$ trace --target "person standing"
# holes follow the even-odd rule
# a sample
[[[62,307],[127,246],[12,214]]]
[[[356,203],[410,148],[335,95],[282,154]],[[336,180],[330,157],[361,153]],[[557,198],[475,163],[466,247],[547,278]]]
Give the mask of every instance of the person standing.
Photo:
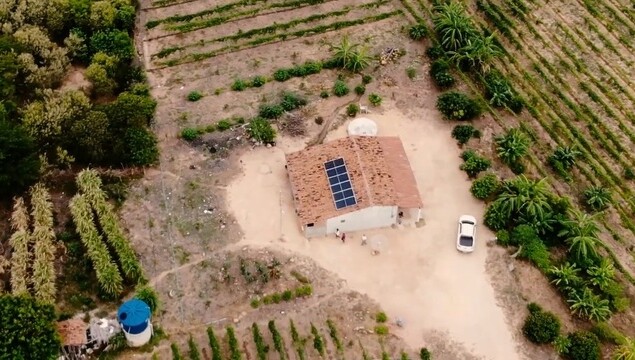
[[[345,243],[346,234],[344,233],[342,233],[341,237],[342,243]]]
[[[337,228],[335,234],[336,238],[340,239],[338,238],[340,238],[340,232],[339,228]]]
[[[367,238],[365,234],[363,234],[361,238],[361,245],[364,246],[367,244]]]

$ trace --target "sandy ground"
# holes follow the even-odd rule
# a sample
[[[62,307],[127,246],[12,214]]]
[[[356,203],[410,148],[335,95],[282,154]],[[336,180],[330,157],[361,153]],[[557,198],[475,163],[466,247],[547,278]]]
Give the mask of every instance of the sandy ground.
[[[429,339],[441,333],[479,357],[504,360],[521,359],[517,347],[495,295],[485,268],[487,249],[485,243],[494,236],[484,226],[478,227],[477,250],[468,256],[458,253],[454,246],[457,219],[462,214],[471,214],[482,219],[483,206],[469,195],[470,182],[460,170],[460,151],[450,137],[450,124],[442,123],[434,111],[424,110],[407,117],[395,110],[385,108],[383,114],[374,113],[367,116],[377,121],[380,135],[400,135],[407,152],[423,198],[425,226],[419,228],[385,229],[367,232],[368,238],[385,237],[381,256],[371,256],[369,248],[360,246],[360,234],[347,234],[347,243],[343,244],[334,238],[306,240],[300,233],[295,221],[291,197],[284,168],[284,153],[301,149],[304,145],[302,141],[281,138],[276,148],[261,148],[245,153],[241,159],[243,172],[228,188],[229,205],[244,232],[244,237],[238,245],[270,246],[284,248],[312,257],[320,265],[345,279],[351,289],[368,295],[379,302],[391,317],[404,319],[406,326],[396,332],[413,348],[427,346]],[[328,135],[327,140],[345,136],[345,125]]]

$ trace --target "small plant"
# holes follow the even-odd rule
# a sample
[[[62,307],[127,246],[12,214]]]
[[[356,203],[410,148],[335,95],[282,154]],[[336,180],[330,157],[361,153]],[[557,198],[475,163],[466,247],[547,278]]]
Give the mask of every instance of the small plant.
[[[225,90],[222,88],[217,88],[214,90],[214,94],[217,96],[221,94],[223,94],[221,93]]]
[[[357,114],[360,110],[359,105],[354,103],[352,103],[347,106],[346,112],[349,117],[353,117],[357,115]]]
[[[255,118],[250,121],[247,130],[251,138],[257,141],[265,143],[270,143],[274,142],[276,135],[275,131],[271,125],[266,119],[260,118]]]
[[[343,346],[340,339],[339,338],[337,330],[334,323],[329,319],[327,319],[327,325],[329,330],[329,334],[335,345],[338,352],[341,353],[343,352]]]
[[[451,87],[455,84],[455,79],[452,75],[450,71],[450,67],[449,63],[445,60],[440,59],[433,62],[430,68],[429,73],[438,88],[443,89],[447,89]]]
[[[251,298],[250,305],[253,309],[254,307],[254,309],[259,307],[260,305],[260,300],[256,298],[252,299]]]
[[[371,75],[365,74],[362,77],[362,84],[367,85],[372,82],[373,79]]]
[[[252,331],[254,342],[256,346],[257,352],[257,360],[267,360],[267,354],[269,350],[269,346],[265,343],[259,328],[257,324],[253,322],[252,327]]]
[[[312,289],[311,285],[305,285],[295,289],[295,296],[298,297],[307,297],[312,295]]]
[[[408,32],[409,35],[412,40],[417,41],[423,39],[427,36],[428,32],[426,25],[422,23],[417,24],[411,27],[410,28]]]
[[[513,164],[519,164],[521,159],[528,153],[530,143],[530,139],[518,128],[513,128],[508,130],[506,134],[495,137],[496,151],[498,156],[503,162],[511,167]]]
[[[200,360],[201,358],[200,352],[196,343],[193,339],[191,335],[190,336],[188,340],[188,347],[189,359],[192,360]]]
[[[449,91],[439,96],[436,106],[439,111],[449,120],[470,120],[480,115],[481,111],[479,104],[474,100],[470,98],[465,94],[453,91]]]
[[[262,104],[259,108],[259,116],[265,119],[275,119],[279,118],[283,114],[285,110],[284,109],[281,105],[275,104]]]
[[[635,171],[631,168],[625,168],[623,174],[624,179],[629,180],[631,180],[635,179]]]
[[[291,78],[292,77],[288,69],[279,69],[275,71],[273,75],[274,80],[281,82],[283,82]]]
[[[385,325],[376,325],[374,328],[374,333],[378,335],[387,335],[389,332],[389,330],[387,326]]]
[[[324,122],[324,118],[320,116],[319,116],[315,118],[314,121],[316,125],[322,125]]]
[[[191,91],[187,96],[187,100],[193,102],[195,102],[203,98],[203,96],[200,92],[196,91]]]
[[[294,298],[294,294],[293,291],[289,290],[285,290],[282,294],[282,296],[281,296],[283,301],[289,301],[293,299]]]
[[[232,123],[230,121],[226,120],[220,120],[216,125],[216,129],[218,129],[220,131],[224,131],[229,129],[232,127]]]
[[[313,345],[316,350],[317,350],[321,357],[324,357],[325,354],[324,341],[322,337],[319,333],[317,328],[311,322],[311,332],[313,336]]]
[[[400,360],[410,360],[410,358],[406,352],[402,351],[400,356]]]
[[[306,276],[295,270],[293,270],[290,272],[293,277],[301,283],[304,284],[308,284],[311,282]]]
[[[200,137],[200,133],[197,129],[193,128],[186,128],[181,130],[180,137],[183,139],[187,141],[192,141],[196,140]]]
[[[208,327],[207,329],[208,339],[212,354],[212,360],[222,360],[222,357],[220,345],[216,337],[212,327]]]
[[[357,95],[363,95],[365,93],[366,89],[364,85],[362,84],[355,86],[354,90]]]
[[[560,332],[561,325],[560,321],[553,313],[540,310],[534,310],[527,316],[522,329],[525,336],[531,341],[538,344],[545,344],[553,342],[558,336]]]
[[[284,111],[291,111],[306,105],[307,104],[307,100],[294,92],[286,91],[282,95],[282,99],[280,105]]]
[[[429,59],[433,61],[438,59],[445,58],[446,54],[444,49],[440,46],[432,46],[426,49],[426,55]]]
[[[328,91],[324,90],[320,92],[320,97],[323,99],[325,99],[329,97],[330,95]]]
[[[259,74],[259,76],[255,76],[251,81],[251,86],[254,87],[262,87],[267,81],[267,80],[264,76],[260,76]]]
[[[239,344],[237,338],[236,339],[234,328],[230,326],[229,325],[226,329],[227,334],[230,353],[230,360],[242,360],[242,353],[241,353]]]
[[[368,96],[368,98],[369,102],[374,106],[380,106],[382,102],[382,98],[378,94],[372,93]]]
[[[410,80],[414,80],[416,78],[417,72],[415,68],[411,66],[406,69],[406,74]]]
[[[430,351],[426,348],[422,348],[420,351],[420,360],[431,360],[431,355]]]
[[[350,91],[348,86],[345,82],[341,80],[337,80],[334,84],[333,88],[333,92],[335,96],[341,97],[347,95]]]
[[[588,207],[594,211],[600,211],[605,209],[609,206],[612,201],[612,196],[611,192],[607,188],[600,186],[591,186],[585,190],[583,194],[585,203]]]
[[[286,350],[285,348],[283,339],[281,335],[277,329],[274,320],[272,320],[268,322],[268,327],[273,339],[274,343],[274,347],[279,354],[280,356],[280,360],[285,360],[287,357]]]
[[[183,360],[183,358],[180,352],[180,350],[177,344],[176,343],[172,343],[170,346],[172,354],[172,359],[175,360]]]
[[[385,323],[388,319],[387,315],[383,312],[378,312],[375,317],[375,319],[377,323]]]
[[[231,86],[231,90],[236,91],[241,91],[245,90],[248,86],[247,82],[239,78],[237,79],[235,79]]]
[[[499,181],[496,175],[492,173],[486,174],[473,181],[470,190],[473,196],[478,199],[483,200],[492,198],[497,191],[499,187]]]
[[[555,171],[566,179],[570,178],[569,172],[575,164],[576,160],[582,153],[578,151],[572,147],[558,147],[554,150],[553,154],[548,157],[548,163],[552,168]]]
[[[464,162],[460,167],[460,169],[466,172],[470,178],[475,178],[481,172],[487,170],[492,165],[490,160],[480,156],[472,150],[468,150],[463,152],[461,156]]]
[[[459,146],[466,144],[471,138],[480,136],[480,131],[475,128],[471,125],[456,125],[452,131],[452,137],[457,140]]]

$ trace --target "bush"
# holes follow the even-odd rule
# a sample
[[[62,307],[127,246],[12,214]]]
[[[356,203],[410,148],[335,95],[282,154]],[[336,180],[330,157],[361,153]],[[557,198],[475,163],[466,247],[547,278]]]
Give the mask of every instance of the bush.
[[[236,91],[242,91],[247,88],[248,84],[244,80],[240,79],[235,79],[231,86],[231,90]]]
[[[440,46],[432,46],[427,49],[426,50],[426,56],[431,60],[437,60],[445,57],[446,55],[445,50]]]
[[[178,346],[176,343],[172,343],[170,346],[173,360],[183,360],[183,358],[181,354]]]
[[[470,178],[474,178],[481,172],[486,170],[492,165],[490,160],[480,156],[471,150],[468,150],[463,152],[461,156],[464,162],[460,167],[460,169],[466,172]]]
[[[254,87],[260,87],[264,85],[267,81],[267,79],[263,76],[258,75],[260,76],[255,76],[251,81],[251,86]]]
[[[497,191],[499,187],[499,181],[496,175],[492,173],[486,174],[473,181],[470,190],[473,196],[478,199],[483,200],[491,198]]]
[[[376,321],[376,322],[380,323],[384,323],[388,320],[387,315],[383,312],[378,312],[375,317]]]
[[[378,335],[387,335],[389,332],[389,330],[387,326],[385,325],[376,325],[374,328],[374,333]]]
[[[282,294],[282,300],[287,301],[289,301],[293,299],[294,298],[294,294],[293,291],[289,290],[285,290]]]
[[[145,285],[137,289],[134,298],[138,299],[142,301],[147,304],[150,309],[152,314],[155,314],[159,306],[159,299],[157,294],[155,290],[149,286]]]
[[[193,102],[195,102],[203,98],[203,95],[198,91],[191,91],[187,96],[187,100]]]
[[[255,118],[250,121],[247,129],[249,134],[251,138],[257,141],[265,143],[270,143],[274,142],[276,135],[275,131],[271,125],[266,119],[260,118]]]
[[[321,90],[320,96],[322,99],[326,99],[327,98],[330,96],[328,92],[328,91],[323,90],[322,92]]]
[[[341,97],[347,95],[350,91],[347,84],[343,81],[341,80],[337,80],[334,85],[333,90],[333,92],[336,96]]]
[[[545,272],[550,268],[551,264],[550,258],[550,254],[547,248],[543,242],[538,238],[536,238],[522,245],[523,246],[521,251],[520,256],[529,260],[535,264],[539,269]]]
[[[274,80],[281,82],[283,82],[291,78],[292,77],[288,69],[279,69],[275,71],[273,75]]]
[[[259,116],[266,119],[275,119],[279,118],[283,114],[285,110],[284,109],[281,105],[275,104],[262,104],[259,109]]]
[[[193,141],[199,138],[200,134],[198,130],[194,128],[186,128],[181,130],[180,137],[185,140],[188,141]]]
[[[627,180],[631,180],[635,179],[635,171],[631,168],[625,168],[623,173],[623,177]]]
[[[406,74],[410,80],[414,80],[416,78],[417,72],[415,68],[411,66],[406,69]]]
[[[189,359],[192,360],[200,360],[201,358],[200,352],[196,343],[192,337],[191,334],[188,340],[188,349]]]
[[[447,119],[454,120],[467,120],[472,119],[480,115],[481,110],[477,102],[466,95],[462,93],[451,91],[452,92],[447,92],[439,96],[436,107]]]
[[[428,32],[426,25],[422,23],[413,26],[409,29],[408,33],[411,39],[417,41],[423,39],[427,36]]]
[[[559,335],[561,324],[558,318],[552,312],[538,311],[533,311],[527,316],[522,329],[525,336],[531,341],[538,344],[545,344],[553,342]]]
[[[508,231],[506,230],[500,230],[496,232],[496,241],[498,245],[505,247],[509,245],[510,243],[510,235]]]
[[[426,348],[421,348],[420,353],[420,360],[430,360],[432,359],[430,351]]]
[[[609,189],[601,186],[591,186],[585,190],[583,194],[585,203],[591,210],[596,211],[600,211],[605,209],[609,206],[612,201],[612,195]]]
[[[365,85],[367,85],[372,82],[373,79],[371,75],[365,74],[362,77],[362,83]]]
[[[99,31],[93,34],[90,39],[90,48],[92,55],[101,52],[109,55],[113,55],[124,62],[132,60],[134,53],[134,47],[133,42],[129,35],[126,31],[116,30],[109,30],[107,31]]]
[[[159,153],[157,145],[157,140],[154,134],[149,130],[142,128],[129,128],[126,133],[123,140],[126,148],[124,158],[126,163],[135,166],[145,166],[154,164],[158,161]]]
[[[298,297],[307,297],[312,295],[312,289],[311,285],[305,285],[295,289],[295,296]]]
[[[368,96],[368,98],[369,102],[374,106],[380,106],[382,102],[382,98],[378,94],[372,93]]]
[[[216,125],[216,129],[218,129],[220,131],[224,131],[229,129],[232,127],[232,123],[230,121],[226,120],[220,120]]]
[[[443,60],[437,60],[432,63],[429,73],[438,88],[442,89],[446,89],[452,87],[455,83],[455,79],[452,75],[450,71],[450,66],[447,61]]]
[[[360,109],[359,105],[354,103],[352,103],[347,106],[346,112],[349,117],[355,117],[360,110]]]
[[[511,220],[510,216],[507,212],[503,207],[500,202],[496,201],[490,204],[486,211],[484,215],[484,224],[490,229],[494,231],[498,231],[506,228],[510,224]]]
[[[590,331],[598,337],[601,342],[607,342],[614,345],[622,345],[625,341],[625,336],[618,330],[608,323],[604,322],[600,322],[595,324],[594,324]]]
[[[486,97],[494,107],[501,108],[506,107],[511,108],[512,103],[516,97],[511,85],[505,77],[497,71],[490,71],[484,76],[485,93]]]
[[[303,106],[307,105],[307,100],[299,95],[288,91],[283,93],[282,98],[280,105],[285,111],[291,111]]]
[[[362,84],[355,86],[354,90],[357,95],[363,95],[365,93],[366,89],[364,85]]]
[[[255,298],[251,300],[250,301],[250,306],[255,309],[259,307],[261,304],[260,305],[260,300],[256,298]]]
[[[479,131],[471,125],[456,125],[452,131],[452,137],[457,141],[459,146],[466,144],[471,138],[481,134]]]
[[[587,331],[578,331],[568,335],[569,343],[566,353],[567,358],[571,360],[600,360],[602,356],[601,355],[600,342],[596,335]]]

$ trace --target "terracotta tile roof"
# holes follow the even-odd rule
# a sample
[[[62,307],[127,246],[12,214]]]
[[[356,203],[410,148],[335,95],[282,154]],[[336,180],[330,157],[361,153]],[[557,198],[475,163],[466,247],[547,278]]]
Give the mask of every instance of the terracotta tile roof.
[[[61,321],[56,324],[58,332],[61,338],[63,346],[76,346],[81,345],[87,343],[87,338],[86,333],[87,325],[80,319],[68,319],[70,320]]]
[[[314,146],[286,155],[287,169],[289,176],[297,214],[303,224],[318,223],[330,218],[375,205],[396,206],[407,208],[421,208],[422,203],[414,176],[401,141],[398,137],[385,137],[353,136]],[[339,158],[344,158],[358,204],[338,210],[335,207],[323,163]]]

